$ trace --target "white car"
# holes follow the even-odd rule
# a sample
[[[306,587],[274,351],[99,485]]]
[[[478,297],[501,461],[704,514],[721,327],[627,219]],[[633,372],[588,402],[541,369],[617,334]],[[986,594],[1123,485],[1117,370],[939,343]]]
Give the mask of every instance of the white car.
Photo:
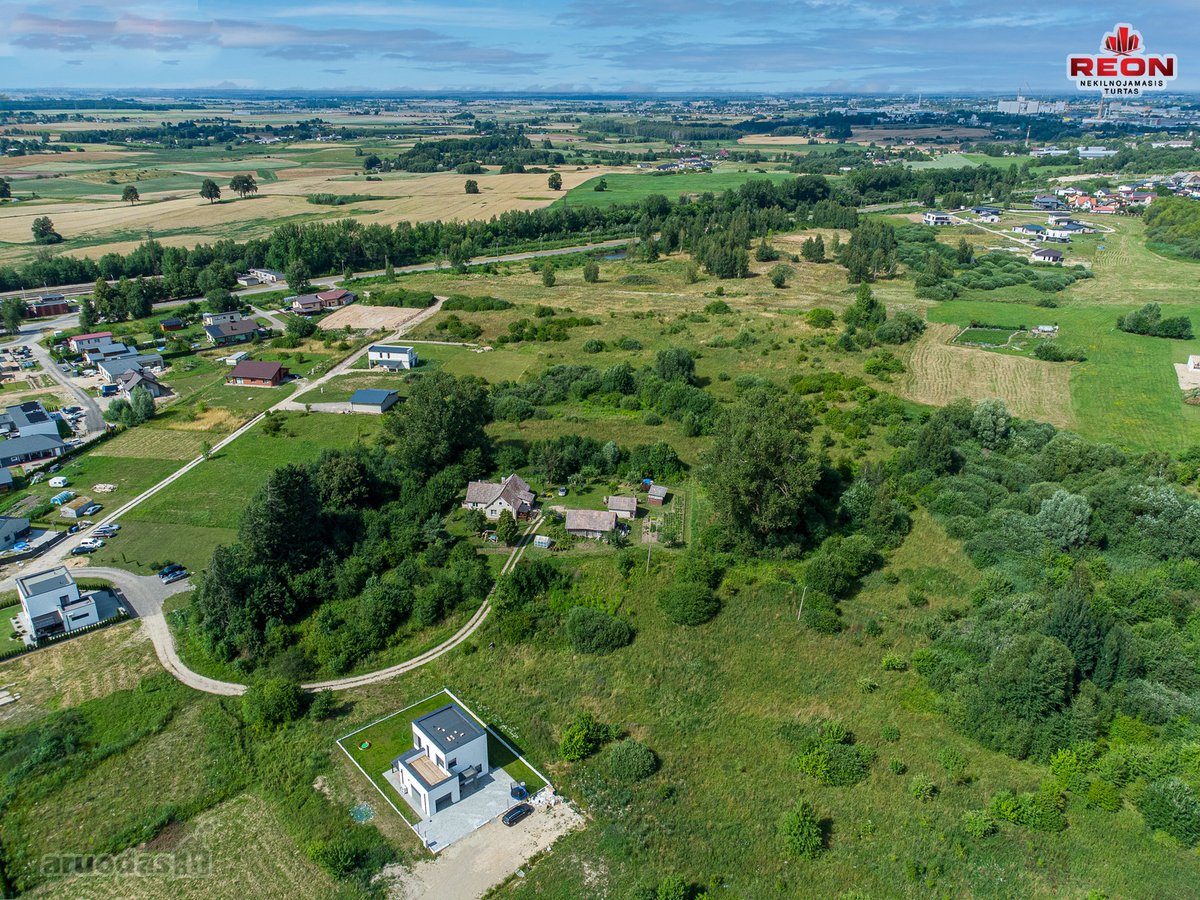
[[[105,546],[105,541],[93,537],[89,537],[81,541],[79,545],[80,548],[88,550],[96,550]]]

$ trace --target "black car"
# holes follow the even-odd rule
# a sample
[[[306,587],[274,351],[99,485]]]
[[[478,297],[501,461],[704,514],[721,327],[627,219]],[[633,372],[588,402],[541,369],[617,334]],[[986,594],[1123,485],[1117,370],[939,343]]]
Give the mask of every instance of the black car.
[[[93,552],[92,550],[81,546],[77,546],[70,551],[72,556],[80,556],[89,554]]]
[[[534,808],[529,803],[520,803],[508,810],[502,817],[503,824],[510,827],[516,824],[534,812]]]
[[[178,580],[179,573],[186,573],[186,568],[180,564],[169,564],[157,573],[159,578],[165,583],[170,583],[171,581]]]

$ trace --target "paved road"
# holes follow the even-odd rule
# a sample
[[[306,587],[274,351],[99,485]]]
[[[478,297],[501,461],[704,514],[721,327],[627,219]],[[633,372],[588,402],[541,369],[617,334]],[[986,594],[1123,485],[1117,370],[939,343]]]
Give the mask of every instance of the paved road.
[[[35,340],[27,342],[34,358],[38,360],[45,372],[67,390],[77,404],[84,410],[88,433],[85,440],[101,432],[106,428],[100,408],[94,399],[68,375],[61,370],[48,351]]]

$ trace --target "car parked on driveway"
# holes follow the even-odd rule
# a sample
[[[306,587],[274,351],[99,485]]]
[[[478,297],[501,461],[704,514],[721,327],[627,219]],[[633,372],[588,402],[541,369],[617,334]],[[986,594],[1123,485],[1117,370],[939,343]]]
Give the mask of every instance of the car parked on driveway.
[[[105,546],[105,541],[94,537],[89,537],[81,540],[79,547],[89,550],[94,550],[99,549]]]
[[[179,564],[170,564],[157,573],[163,584],[169,584],[182,579],[188,577],[189,573],[185,566]]]
[[[510,827],[515,825],[522,820],[534,812],[534,808],[529,803],[520,803],[508,810],[502,817],[503,824]]]

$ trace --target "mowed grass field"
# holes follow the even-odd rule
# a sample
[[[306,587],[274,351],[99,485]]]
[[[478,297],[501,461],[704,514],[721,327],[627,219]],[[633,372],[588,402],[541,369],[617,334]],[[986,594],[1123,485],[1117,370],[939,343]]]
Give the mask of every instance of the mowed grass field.
[[[123,530],[91,559],[98,565],[114,565],[144,574],[152,572],[156,563],[179,562],[193,569],[204,568],[216,545],[232,540],[244,505],[275,469],[285,464],[312,461],[326,448],[349,447],[358,442],[370,442],[382,427],[378,417],[293,413],[281,413],[284,424],[280,434],[271,436],[258,426],[122,517]]]
[[[718,193],[738,187],[746,181],[757,178],[780,181],[796,177],[789,172],[771,171],[759,172],[747,166],[736,170],[726,167],[719,168],[711,172],[687,172],[657,174],[650,170],[635,173],[603,174],[595,175],[569,191],[564,199],[556,200],[555,205],[589,206],[600,207],[623,203],[635,203],[657,193],[674,201],[681,195],[696,195],[706,192]],[[602,176],[608,188],[600,192],[594,189]]]

